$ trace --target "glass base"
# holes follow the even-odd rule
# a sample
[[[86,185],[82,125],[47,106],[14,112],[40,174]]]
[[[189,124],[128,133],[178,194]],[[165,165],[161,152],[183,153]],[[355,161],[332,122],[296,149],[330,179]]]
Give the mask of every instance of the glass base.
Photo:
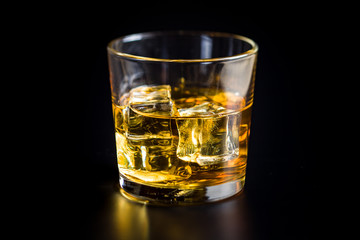
[[[145,204],[158,205],[190,205],[206,203],[218,201],[231,197],[239,193],[243,190],[244,184],[243,180],[234,181],[212,186],[190,189],[166,188],[154,187],[133,182],[120,174],[120,190],[123,196],[130,200]]]

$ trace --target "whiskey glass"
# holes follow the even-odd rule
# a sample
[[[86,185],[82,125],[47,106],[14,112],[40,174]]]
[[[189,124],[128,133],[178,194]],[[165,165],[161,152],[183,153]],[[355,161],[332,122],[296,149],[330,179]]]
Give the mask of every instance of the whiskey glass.
[[[244,189],[251,119],[251,110],[253,102],[255,72],[258,47],[254,41],[246,37],[229,33],[198,31],[159,31],[133,34],[114,39],[107,46],[114,122],[117,160],[120,180],[120,190],[125,197],[138,202],[162,205],[177,205],[198,204],[217,201],[233,196]]]

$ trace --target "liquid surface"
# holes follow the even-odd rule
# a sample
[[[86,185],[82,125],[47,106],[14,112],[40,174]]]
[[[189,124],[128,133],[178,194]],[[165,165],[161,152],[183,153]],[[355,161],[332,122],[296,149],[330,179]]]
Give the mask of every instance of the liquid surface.
[[[118,164],[120,173],[132,181],[145,185],[170,188],[194,188],[219,184],[240,179],[244,181],[245,173],[250,123],[251,106],[246,106],[243,98],[232,93],[214,89],[191,88],[187,89],[172,88],[168,84],[158,86],[143,86],[132,89],[128,95],[123,96],[119,103],[113,103],[113,110],[116,133],[115,132]]]

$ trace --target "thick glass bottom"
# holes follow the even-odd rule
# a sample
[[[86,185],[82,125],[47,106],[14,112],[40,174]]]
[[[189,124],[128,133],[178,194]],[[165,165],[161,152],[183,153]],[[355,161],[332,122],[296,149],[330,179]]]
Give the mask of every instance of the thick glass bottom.
[[[212,186],[203,187],[187,189],[171,188],[160,188],[141,184],[131,181],[124,176],[120,174],[120,182],[121,192],[123,196],[130,200],[145,204],[158,205],[192,205],[213,202],[222,200],[233,196],[241,192],[244,186],[244,179],[234,181]]]

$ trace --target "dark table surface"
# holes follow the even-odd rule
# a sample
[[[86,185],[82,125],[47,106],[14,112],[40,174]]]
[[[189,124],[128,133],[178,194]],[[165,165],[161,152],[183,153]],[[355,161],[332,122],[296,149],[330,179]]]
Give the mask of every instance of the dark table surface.
[[[116,168],[96,168],[88,171],[90,181],[85,181],[77,204],[82,210],[76,229],[80,231],[81,239],[107,240],[120,239],[130,240],[155,239],[185,239],[189,240],[216,239],[228,240],[237,239],[316,239],[315,228],[319,212],[313,211],[317,204],[316,193],[317,185],[311,182],[311,172],[299,161],[285,159],[275,162],[262,159],[263,163],[261,169],[248,163],[245,191],[231,198],[218,202],[203,205],[170,207],[145,205],[130,201],[122,196],[119,190]]]

